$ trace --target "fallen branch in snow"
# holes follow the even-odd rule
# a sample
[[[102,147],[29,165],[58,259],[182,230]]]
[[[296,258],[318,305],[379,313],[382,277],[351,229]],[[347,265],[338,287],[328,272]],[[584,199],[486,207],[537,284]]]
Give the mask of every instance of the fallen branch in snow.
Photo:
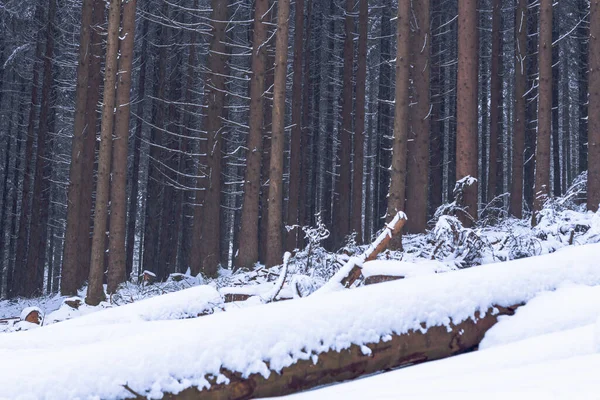
[[[395,368],[448,357],[476,349],[486,333],[497,321],[500,315],[512,315],[519,305],[508,307],[492,307],[482,314],[478,311],[474,313],[474,319],[469,318],[456,325],[436,326],[399,335],[386,335],[377,342],[360,346],[353,344],[347,349],[340,351],[334,349],[313,355],[307,360],[300,360],[277,373],[272,371],[267,379],[260,374],[253,374],[244,378],[241,373],[221,369],[221,373],[228,379],[227,383],[219,382],[214,378],[207,378],[211,384],[210,389],[200,390],[195,387],[188,388],[177,394],[164,394],[166,399],[214,398],[223,399],[242,399],[278,396],[289,394],[328,384],[354,379],[361,376]]]
[[[383,231],[371,245],[359,257],[353,257],[321,288],[314,293],[322,293],[320,294],[335,290],[341,287],[348,288],[361,276],[363,262],[375,260],[379,254],[385,250],[393,237],[399,233],[407,220],[406,214],[402,212],[398,212],[392,221],[386,225]]]
[[[265,303],[271,302],[275,300],[281,291],[282,289],[288,274],[288,269],[289,261],[291,257],[291,253],[285,252],[283,259],[283,264],[282,269],[276,282],[273,288],[267,293],[261,296],[261,300]]]

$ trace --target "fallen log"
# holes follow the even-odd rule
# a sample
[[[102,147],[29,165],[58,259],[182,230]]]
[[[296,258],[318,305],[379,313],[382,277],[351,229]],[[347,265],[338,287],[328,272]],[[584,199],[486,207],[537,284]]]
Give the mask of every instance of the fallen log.
[[[377,342],[362,346],[354,345],[340,352],[333,350],[313,355],[311,359],[301,360],[290,366],[282,369],[280,373],[272,371],[267,379],[260,374],[253,374],[245,378],[240,373],[222,369],[221,373],[228,379],[228,383],[217,383],[215,377],[207,377],[212,386],[202,391],[195,387],[190,387],[177,394],[165,394],[165,399],[189,400],[196,399],[235,400],[286,395],[324,385],[354,379],[361,376],[391,369],[444,358],[476,349],[486,333],[497,321],[500,315],[513,315],[518,305],[509,307],[493,307],[487,310],[484,315],[476,311],[474,320],[470,318],[455,325],[445,326],[435,326],[398,335],[388,335]]]
[[[351,258],[346,263],[321,289],[317,290],[314,294],[320,294],[332,291],[339,287],[340,285],[344,288],[348,288],[354,284],[361,276],[362,266],[364,262],[375,260],[379,254],[385,250],[393,237],[399,234],[407,219],[406,213],[398,212],[392,221],[386,225],[383,231],[377,238],[360,256]]]
[[[366,276],[364,283],[365,285],[369,285],[386,282],[397,280],[404,279],[404,276],[396,275],[375,275],[367,277]]]

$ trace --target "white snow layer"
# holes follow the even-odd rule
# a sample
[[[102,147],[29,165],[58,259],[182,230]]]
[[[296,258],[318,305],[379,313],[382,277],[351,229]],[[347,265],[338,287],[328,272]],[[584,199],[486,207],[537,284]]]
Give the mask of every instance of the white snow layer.
[[[568,284],[552,292],[542,292],[525,305],[519,308],[514,316],[501,316],[500,321],[487,332],[479,347],[480,351],[393,371],[342,384],[285,397],[297,400],[307,399],[314,400],[337,398],[354,399],[431,398],[442,393],[445,399],[460,399],[501,398],[533,399],[560,398],[597,399],[600,388],[597,372],[600,365],[600,288]]]
[[[406,278],[410,278],[419,276],[452,271],[453,269],[439,261],[435,260],[425,260],[414,262],[409,262],[389,260],[375,260],[364,263],[362,270],[362,275],[366,278],[368,277],[381,275],[386,276],[401,276]]]
[[[600,285],[600,269],[596,261],[600,255],[600,244],[569,248],[549,255],[484,266],[442,274],[434,274],[301,299],[230,311],[193,319],[157,321],[153,317],[178,315],[187,302],[162,303],[159,297],[116,309],[102,311],[73,320],[30,331],[5,334],[0,341],[0,360],[11,360],[0,364],[0,398],[56,399],[97,397],[102,398],[121,398],[129,396],[123,385],[152,398],[160,398],[163,392],[178,392],[192,385],[207,387],[206,375],[220,376],[220,368],[241,372],[245,376],[256,372],[268,377],[271,372],[265,361],[276,371],[295,362],[331,349],[342,350],[353,344],[362,345],[378,341],[384,336],[421,328],[421,321],[430,326],[458,323],[493,305],[507,306],[530,300],[538,293],[557,289],[567,282],[577,285]],[[596,377],[600,361],[593,353],[599,346],[593,339],[595,327],[591,324],[573,330],[549,334],[546,342],[533,337],[517,343],[532,342],[515,350],[514,368],[522,368],[522,354],[529,354],[541,362],[558,352],[571,335],[585,336],[587,341],[579,341],[581,365],[568,366],[581,371],[581,378],[593,372]],[[472,367],[468,357],[460,368],[470,368],[469,385],[483,385],[480,368]],[[437,368],[438,379],[447,383],[449,388],[461,388],[448,377],[448,367]],[[193,301],[199,287],[171,294]],[[503,355],[505,345],[476,353]],[[510,378],[525,382],[514,370],[503,370]],[[552,367],[568,368],[553,358],[557,365],[549,364],[545,370],[550,373]],[[431,390],[429,380],[421,380],[420,389]],[[419,375],[412,372],[408,381],[414,381]],[[505,380],[494,377],[498,385]],[[496,364],[496,359],[490,358],[489,364]],[[405,369],[413,371],[420,367]]]

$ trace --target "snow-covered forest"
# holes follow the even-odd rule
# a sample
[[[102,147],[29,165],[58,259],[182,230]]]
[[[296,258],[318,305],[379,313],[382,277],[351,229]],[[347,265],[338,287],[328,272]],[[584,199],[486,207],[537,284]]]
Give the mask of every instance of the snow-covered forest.
[[[0,0],[0,361],[0,388],[0,399],[133,398],[212,398],[241,399],[290,395],[300,398],[392,398],[418,394],[511,392],[564,397],[578,391],[593,398],[600,388],[591,371],[600,367],[600,270],[596,261],[600,254],[600,0],[67,0]],[[302,391],[408,366],[401,370],[296,395]],[[447,389],[429,385],[434,379]]]

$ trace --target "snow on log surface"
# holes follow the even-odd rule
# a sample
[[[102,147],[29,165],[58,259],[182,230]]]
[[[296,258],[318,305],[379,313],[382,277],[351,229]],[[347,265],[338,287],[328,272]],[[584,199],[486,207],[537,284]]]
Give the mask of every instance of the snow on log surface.
[[[186,393],[228,383],[236,379],[260,376],[267,380],[287,367],[318,363],[322,353],[354,354],[358,348],[363,355],[377,354],[378,346],[384,346],[394,338],[411,331],[438,335],[459,324],[471,324],[474,317],[497,319],[488,310],[497,305],[498,310],[530,300],[538,293],[555,289],[567,282],[585,285],[600,285],[600,268],[597,263],[600,252],[599,244],[564,249],[549,255],[497,264],[493,264],[442,274],[434,274],[285,302],[274,303],[209,315],[201,318],[163,321],[140,318],[107,317],[110,310],[97,312],[78,319],[29,331],[5,334],[0,341],[0,359],[11,361],[0,364],[0,398],[127,398],[133,395],[125,386],[147,398],[161,398],[167,393]],[[178,293],[181,297],[198,295],[193,288]],[[140,308],[148,301],[161,302],[159,297],[137,303]],[[171,305],[171,313],[175,313],[181,305]]]

